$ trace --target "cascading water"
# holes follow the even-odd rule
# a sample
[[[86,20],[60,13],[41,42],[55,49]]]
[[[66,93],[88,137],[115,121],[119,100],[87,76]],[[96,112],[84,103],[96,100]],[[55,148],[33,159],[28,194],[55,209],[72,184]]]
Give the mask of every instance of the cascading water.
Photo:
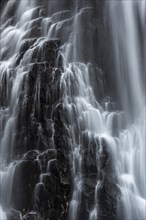
[[[1,37],[0,42],[1,48],[0,65],[0,151],[1,155],[0,166],[0,220],[11,220],[13,214],[19,219],[28,219],[28,214],[38,220],[53,219],[85,220],[116,219],[135,220],[146,219],[146,207],[145,176],[144,171],[146,167],[145,158],[145,102],[144,79],[145,63],[142,57],[145,53],[144,39],[145,35],[146,1],[109,1],[104,4],[106,10],[115,60],[115,64],[119,103],[121,110],[117,110],[116,105],[106,94],[107,80],[98,65],[96,58],[98,49],[96,35],[103,24],[98,17],[98,7],[104,7],[100,1],[61,1],[19,1],[8,1],[2,12],[1,19]],[[67,194],[67,186],[71,186],[69,197]],[[66,178],[66,169],[71,171]]]
[[[145,6],[145,1],[134,1],[136,2],[129,1],[125,3],[125,1],[122,1],[118,3],[111,2],[109,5],[110,17],[111,21],[111,28],[113,36],[113,42],[115,53],[117,77],[117,82],[119,82],[118,86],[120,95],[121,102],[124,109],[127,113],[129,112],[128,116],[132,114],[135,118],[139,116],[143,110],[144,106],[144,90],[143,75],[144,67],[143,63],[144,47],[144,42],[145,30],[144,26],[145,19],[145,15],[141,18],[137,18],[141,16]],[[140,24],[138,23],[138,19],[140,19]],[[141,37],[139,29],[141,28]],[[122,38],[124,34],[124,39]]]
[[[126,119],[129,124],[126,130],[119,134],[119,145],[121,153],[120,177],[119,181],[122,195],[121,204],[120,208],[125,212],[119,214],[125,219],[146,219],[146,204],[145,175],[143,172],[146,166],[145,157],[146,156],[145,127],[145,62],[143,56],[145,59],[145,36],[146,30],[144,26],[146,19],[145,13],[146,13],[146,1],[124,1],[116,2],[112,1],[107,5],[110,19],[110,25],[114,49],[118,88],[119,97],[122,107],[126,113]]]

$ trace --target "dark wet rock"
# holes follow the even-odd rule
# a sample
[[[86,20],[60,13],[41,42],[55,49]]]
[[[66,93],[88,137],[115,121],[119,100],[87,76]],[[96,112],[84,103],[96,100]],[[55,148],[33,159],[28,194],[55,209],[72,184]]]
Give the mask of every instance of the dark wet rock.
[[[115,171],[115,167],[113,163],[113,158],[112,153],[107,141],[103,138],[102,139],[100,143],[99,154],[99,162],[98,166],[99,172],[99,183],[97,192],[98,208],[99,206],[98,215],[99,220],[103,219],[104,218],[106,220],[116,220],[117,216],[118,201],[120,197],[120,190],[117,184],[116,174]]]
[[[97,193],[98,203],[99,208],[98,212],[98,216],[99,220],[105,219],[106,220],[116,220],[117,218],[117,206],[120,194],[120,191],[117,185],[112,181],[107,180],[109,179],[104,179],[99,185]]]
[[[25,37],[35,38],[36,37],[41,37],[41,28],[39,26],[35,25],[33,26],[32,26],[31,30],[30,30],[26,33]]]
[[[28,210],[32,211],[31,210],[33,207],[33,196],[35,188],[35,185],[38,183],[40,174],[40,166],[37,160],[32,160],[34,161],[28,160],[24,160],[22,161],[21,161],[17,164],[15,169],[13,181],[12,196],[12,201],[13,207],[20,211]]]
[[[55,159],[56,160],[52,159],[54,160],[50,160],[48,164],[48,172],[49,172],[55,176],[58,176],[59,178],[58,171],[57,160]]]
[[[23,40],[21,44],[20,51],[18,52],[23,53],[25,53],[29,48],[30,50],[30,47],[34,44],[37,39],[38,38],[30,39],[29,38],[24,40]]]
[[[88,150],[84,150],[84,152],[82,154],[82,158],[83,162],[82,164],[83,168],[83,172],[90,175],[94,174],[95,176],[97,173],[97,169],[96,154],[95,155],[94,151],[91,151],[94,149],[90,149]]]
[[[20,212],[14,209],[9,209],[11,210],[7,210],[6,214],[7,218],[7,220],[21,220],[21,216],[22,217]]]
[[[60,220],[58,210],[54,209],[51,209],[48,214],[48,216],[50,220],[55,220],[53,219],[57,220]]]
[[[54,132],[54,122],[50,119],[52,112],[52,108],[53,104],[59,100],[59,89],[61,73],[61,69],[55,68],[55,61],[57,58],[57,53],[59,41],[57,40],[53,40],[49,41],[42,42],[42,46],[39,50],[36,45],[34,56],[36,56],[36,61],[41,58],[42,62],[35,63],[30,65],[28,74],[24,82],[24,90],[20,95],[19,100],[19,108],[17,129],[18,129],[16,141],[16,152],[23,153],[32,149],[36,149],[43,151],[52,146],[52,139]],[[26,41],[22,47],[22,51],[23,50],[27,49],[29,42]],[[44,61],[48,59],[48,62]],[[21,149],[21,152],[18,151]],[[26,82],[27,86],[25,84]],[[21,142],[18,141],[21,140]]]
[[[98,164],[98,169],[99,175],[101,180],[105,178],[106,176],[107,180],[109,177],[109,179],[113,179],[113,182],[116,177],[115,168],[113,157],[113,153],[106,139],[102,138],[100,144],[98,157],[99,161]]]
[[[54,175],[48,174],[42,176],[44,177],[41,179],[43,179],[43,183],[44,183],[46,189],[52,194],[56,192],[57,192],[57,186],[58,184],[57,179]],[[53,189],[52,187],[53,185]]]
[[[104,109],[104,110],[108,111],[107,110],[110,112],[111,111],[115,111],[113,110],[117,109],[117,106],[115,102],[113,102],[113,100],[109,97],[108,96],[106,97],[102,100],[102,105]]]
[[[97,176],[92,174],[89,176],[90,175],[86,176],[83,176],[83,186],[84,190],[88,193],[89,190],[90,192],[90,189],[94,189],[97,183]]]
[[[16,58],[16,65],[19,65],[20,63],[21,60],[22,62],[24,54],[29,50],[36,41],[37,40],[36,35],[34,38],[30,39],[28,38],[22,41],[19,52]]]
[[[93,175],[96,176],[97,174],[97,156],[98,144],[96,140],[93,135],[89,135],[85,132],[84,131],[83,138],[83,145],[81,147],[82,163],[82,169],[83,175],[84,173],[87,177],[89,174],[89,176]]]
[[[41,166],[42,172],[46,172],[47,170],[48,165],[49,161],[56,159],[57,155],[57,153],[55,149],[49,149],[43,152],[43,153],[38,156],[40,157],[38,157],[41,164]]]
[[[49,62],[50,66],[55,66],[55,61],[57,57],[58,50],[60,42],[60,41],[56,39],[57,40],[52,40],[46,41],[43,37],[42,40],[41,40],[37,43],[33,45],[32,46],[31,48],[33,52],[32,55],[32,61],[35,62]],[[34,27],[34,31],[37,31],[39,30],[35,30],[35,29]],[[34,35],[35,37],[35,34]]]
[[[90,175],[88,174],[87,176],[83,176],[83,189],[81,197],[82,207],[80,211],[79,212],[79,216],[78,220],[79,219],[82,217],[84,217],[85,220],[88,220],[89,218],[89,212],[94,208],[95,196],[95,189],[97,182],[97,176],[92,174]]]
[[[62,69],[63,71],[63,65],[64,59],[62,54],[60,53],[59,53],[56,61],[57,67]]]
[[[23,160],[28,160],[32,161],[36,159],[37,159],[37,157],[39,154],[40,153],[36,150],[30,150],[32,151],[28,151],[24,156],[22,159]]]
[[[54,208],[56,209],[56,213],[57,213],[59,208],[61,208],[61,205],[62,199],[58,200],[59,188],[60,182],[58,178],[50,174],[42,174],[42,183],[38,184],[36,188],[36,196],[35,203],[36,201],[36,206],[37,212],[38,210],[42,217],[44,217],[48,216],[50,211]],[[57,203],[57,207],[56,205]]]
[[[68,139],[69,138],[67,129],[65,126],[65,122],[64,124],[65,119],[64,119],[65,117],[63,113],[63,108],[62,104],[58,104],[54,110],[53,114],[54,126],[55,132],[54,136],[55,144],[57,151],[57,164],[59,172],[61,182],[63,183],[61,184],[69,184],[69,186],[72,182],[71,177],[70,162],[69,162],[70,146]]]
[[[69,158],[65,157],[64,152],[62,152],[58,150],[57,157],[57,161],[58,167],[60,178],[61,183],[66,185],[67,184],[71,185],[73,180],[71,178],[71,172],[70,167]]]
[[[51,205],[49,199],[49,197],[51,197],[49,194],[45,189],[45,187],[43,183],[40,183],[36,185],[35,196],[35,202],[36,210],[41,214],[39,215],[44,216],[44,213],[48,211],[50,209]]]
[[[14,69],[11,69],[9,73],[9,77],[7,77],[6,72],[3,74],[2,74],[3,76],[1,78],[0,93],[0,106],[4,107],[8,106],[8,104],[10,100],[12,85],[12,81],[10,79],[11,77],[14,73]],[[9,88],[10,90],[7,89]]]

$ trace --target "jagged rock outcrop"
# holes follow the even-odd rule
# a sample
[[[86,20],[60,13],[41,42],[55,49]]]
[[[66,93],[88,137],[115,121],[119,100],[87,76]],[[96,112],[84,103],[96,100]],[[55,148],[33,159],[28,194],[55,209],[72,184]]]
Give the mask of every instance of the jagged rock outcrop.
[[[64,219],[67,213],[68,202],[69,202],[71,195],[71,187],[70,170],[68,161],[69,147],[66,141],[63,120],[63,110],[58,106],[61,106],[60,97],[59,86],[61,74],[61,57],[59,58],[60,62],[58,62],[59,67],[55,65],[57,60],[59,44],[59,40],[52,40],[47,42],[45,41],[39,50],[35,49],[31,61],[36,63],[30,65],[30,69],[26,77],[23,82],[24,86],[19,98],[19,108],[17,116],[17,122],[16,127],[14,155],[19,155],[19,159],[24,154],[22,160],[16,165],[13,182],[12,199],[13,208],[20,211],[24,216],[24,220],[29,212],[35,209],[37,213],[37,218],[52,219]],[[30,42],[26,42],[22,47],[21,51],[24,53],[19,62],[23,62],[25,55],[31,46]]]

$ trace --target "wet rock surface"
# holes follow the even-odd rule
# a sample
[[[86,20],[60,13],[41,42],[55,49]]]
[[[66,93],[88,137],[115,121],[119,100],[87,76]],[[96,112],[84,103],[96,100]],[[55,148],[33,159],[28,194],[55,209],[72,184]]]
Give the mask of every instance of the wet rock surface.
[[[120,197],[120,190],[118,186],[118,184],[115,173],[115,167],[113,163],[113,155],[111,150],[109,146],[107,141],[103,138],[102,137],[101,144],[99,151],[99,168],[98,166],[99,172],[99,183],[97,193],[98,207],[99,205],[98,212],[98,219],[112,220],[117,219],[117,206],[118,200]]]
[[[68,160],[69,148],[66,141],[64,130],[63,114],[63,110],[57,106],[60,98],[59,87],[60,79],[62,71],[61,68],[61,61],[58,62],[59,68],[55,63],[58,55],[59,41],[57,40],[52,40],[43,43],[40,49],[36,48],[31,59],[36,63],[31,64],[26,79],[24,77],[23,86],[23,90],[19,97],[19,107],[17,117],[17,125],[15,139],[14,158],[21,155],[22,159],[17,164],[14,172],[12,192],[12,203],[14,208],[22,213],[24,219],[36,220],[37,219],[64,219],[67,214],[68,204],[71,197],[71,175]],[[30,43],[34,44],[35,40],[28,42],[24,42],[21,48],[21,52],[24,53],[19,62],[23,62],[25,54],[32,47]],[[36,213],[31,213],[32,210],[36,210]],[[12,213],[11,215],[16,215],[16,213]],[[17,215],[13,220],[17,219]],[[26,87],[26,82],[28,83]]]

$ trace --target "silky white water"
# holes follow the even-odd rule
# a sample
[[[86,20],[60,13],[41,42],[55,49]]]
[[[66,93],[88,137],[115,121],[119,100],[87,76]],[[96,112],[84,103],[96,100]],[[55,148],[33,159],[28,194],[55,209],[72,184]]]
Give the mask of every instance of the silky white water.
[[[146,1],[112,1],[107,4],[107,10],[109,14],[109,21],[111,30],[112,42],[116,67],[115,69],[118,86],[119,97],[123,109],[126,113],[126,119],[129,125],[126,130],[120,132],[118,142],[120,150],[120,157],[118,162],[119,166],[118,175],[119,173],[119,182],[122,194],[122,200],[120,208],[123,210],[124,214],[120,213],[124,219],[146,219],[146,192],[145,188],[146,178],[144,171],[146,167],[146,160],[145,162],[146,151],[145,132],[146,134],[145,119],[145,44],[145,36],[146,30],[144,24],[146,20]]]
[[[73,182],[73,188],[72,197],[69,206],[69,220],[78,220],[81,218],[82,202],[82,196],[84,183],[83,162],[83,153],[86,145],[90,152],[93,143],[96,156],[97,178],[95,187],[94,204],[89,211],[89,220],[97,220],[100,212],[98,196],[98,191],[105,177],[110,182],[114,181],[120,192],[118,203],[117,219],[132,220],[142,220],[146,219],[146,204],[145,175],[146,164],[145,159],[146,155],[145,144],[145,87],[144,83],[145,69],[145,63],[142,58],[146,51],[144,40],[146,31],[145,27],[146,13],[146,1],[108,1],[106,4],[106,15],[109,21],[114,58],[116,83],[118,88],[118,94],[121,110],[116,110],[114,103],[110,103],[110,99],[104,99],[103,104],[97,98],[92,87],[91,77],[92,67],[90,60],[86,61],[86,56],[84,48],[87,47],[88,57],[94,56],[94,46],[92,40],[92,31],[87,39],[88,45],[83,41],[85,34],[83,30],[86,26],[84,22],[85,17],[89,16],[93,9],[91,2],[86,5],[84,1],[83,7],[78,8],[78,1],[75,2],[72,11],[64,9],[66,2],[48,1],[46,8],[46,17],[42,16],[43,12],[34,1],[25,1],[21,0],[16,11],[15,23],[11,26],[11,18],[8,18],[8,11],[15,2],[10,0],[2,13],[1,36],[0,42],[1,46],[0,67],[0,134],[0,151],[1,155],[0,186],[2,190],[0,204],[0,216],[2,220],[6,219],[5,210],[11,207],[10,200],[10,196],[5,194],[7,188],[11,195],[11,188],[15,166],[11,159],[13,156],[13,149],[15,145],[15,133],[17,121],[18,103],[19,96],[22,91],[27,92],[27,76],[31,64],[35,63],[34,54],[36,50],[43,52],[41,48],[45,41],[51,39],[61,38],[63,43],[61,44],[60,53],[63,57],[63,65],[64,69],[61,76],[60,85],[60,91],[62,98],[63,110],[65,117],[65,124],[68,130],[69,136],[68,145],[71,151],[70,158],[70,164]],[[31,37],[31,31],[38,23],[39,20],[41,29],[33,46],[26,51],[18,66],[16,65],[18,54],[25,39],[29,39],[33,40],[35,36]],[[100,170],[100,165],[104,152],[104,148],[103,139],[110,152],[112,160],[110,167],[110,171]],[[97,67],[94,74],[99,78],[99,82],[94,82],[104,97],[105,89],[104,81],[100,78],[101,70]],[[35,104],[39,109],[40,86],[40,82],[38,78],[34,100]],[[139,25],[143,31],[141,31],[143,42],[139,33]],[[109,107],[109,104],[113,104],[112,111]],[[13,69],[17,66],[17,70],[13,72]],[[126,121],[123,129],[123,121]],[[12,162],[7,166],[9,160]],[[39,185],[42,182],[41,176]],[[100,172],[102,177],[98,177]],[[8,51],[7,56],[4,55]]]

